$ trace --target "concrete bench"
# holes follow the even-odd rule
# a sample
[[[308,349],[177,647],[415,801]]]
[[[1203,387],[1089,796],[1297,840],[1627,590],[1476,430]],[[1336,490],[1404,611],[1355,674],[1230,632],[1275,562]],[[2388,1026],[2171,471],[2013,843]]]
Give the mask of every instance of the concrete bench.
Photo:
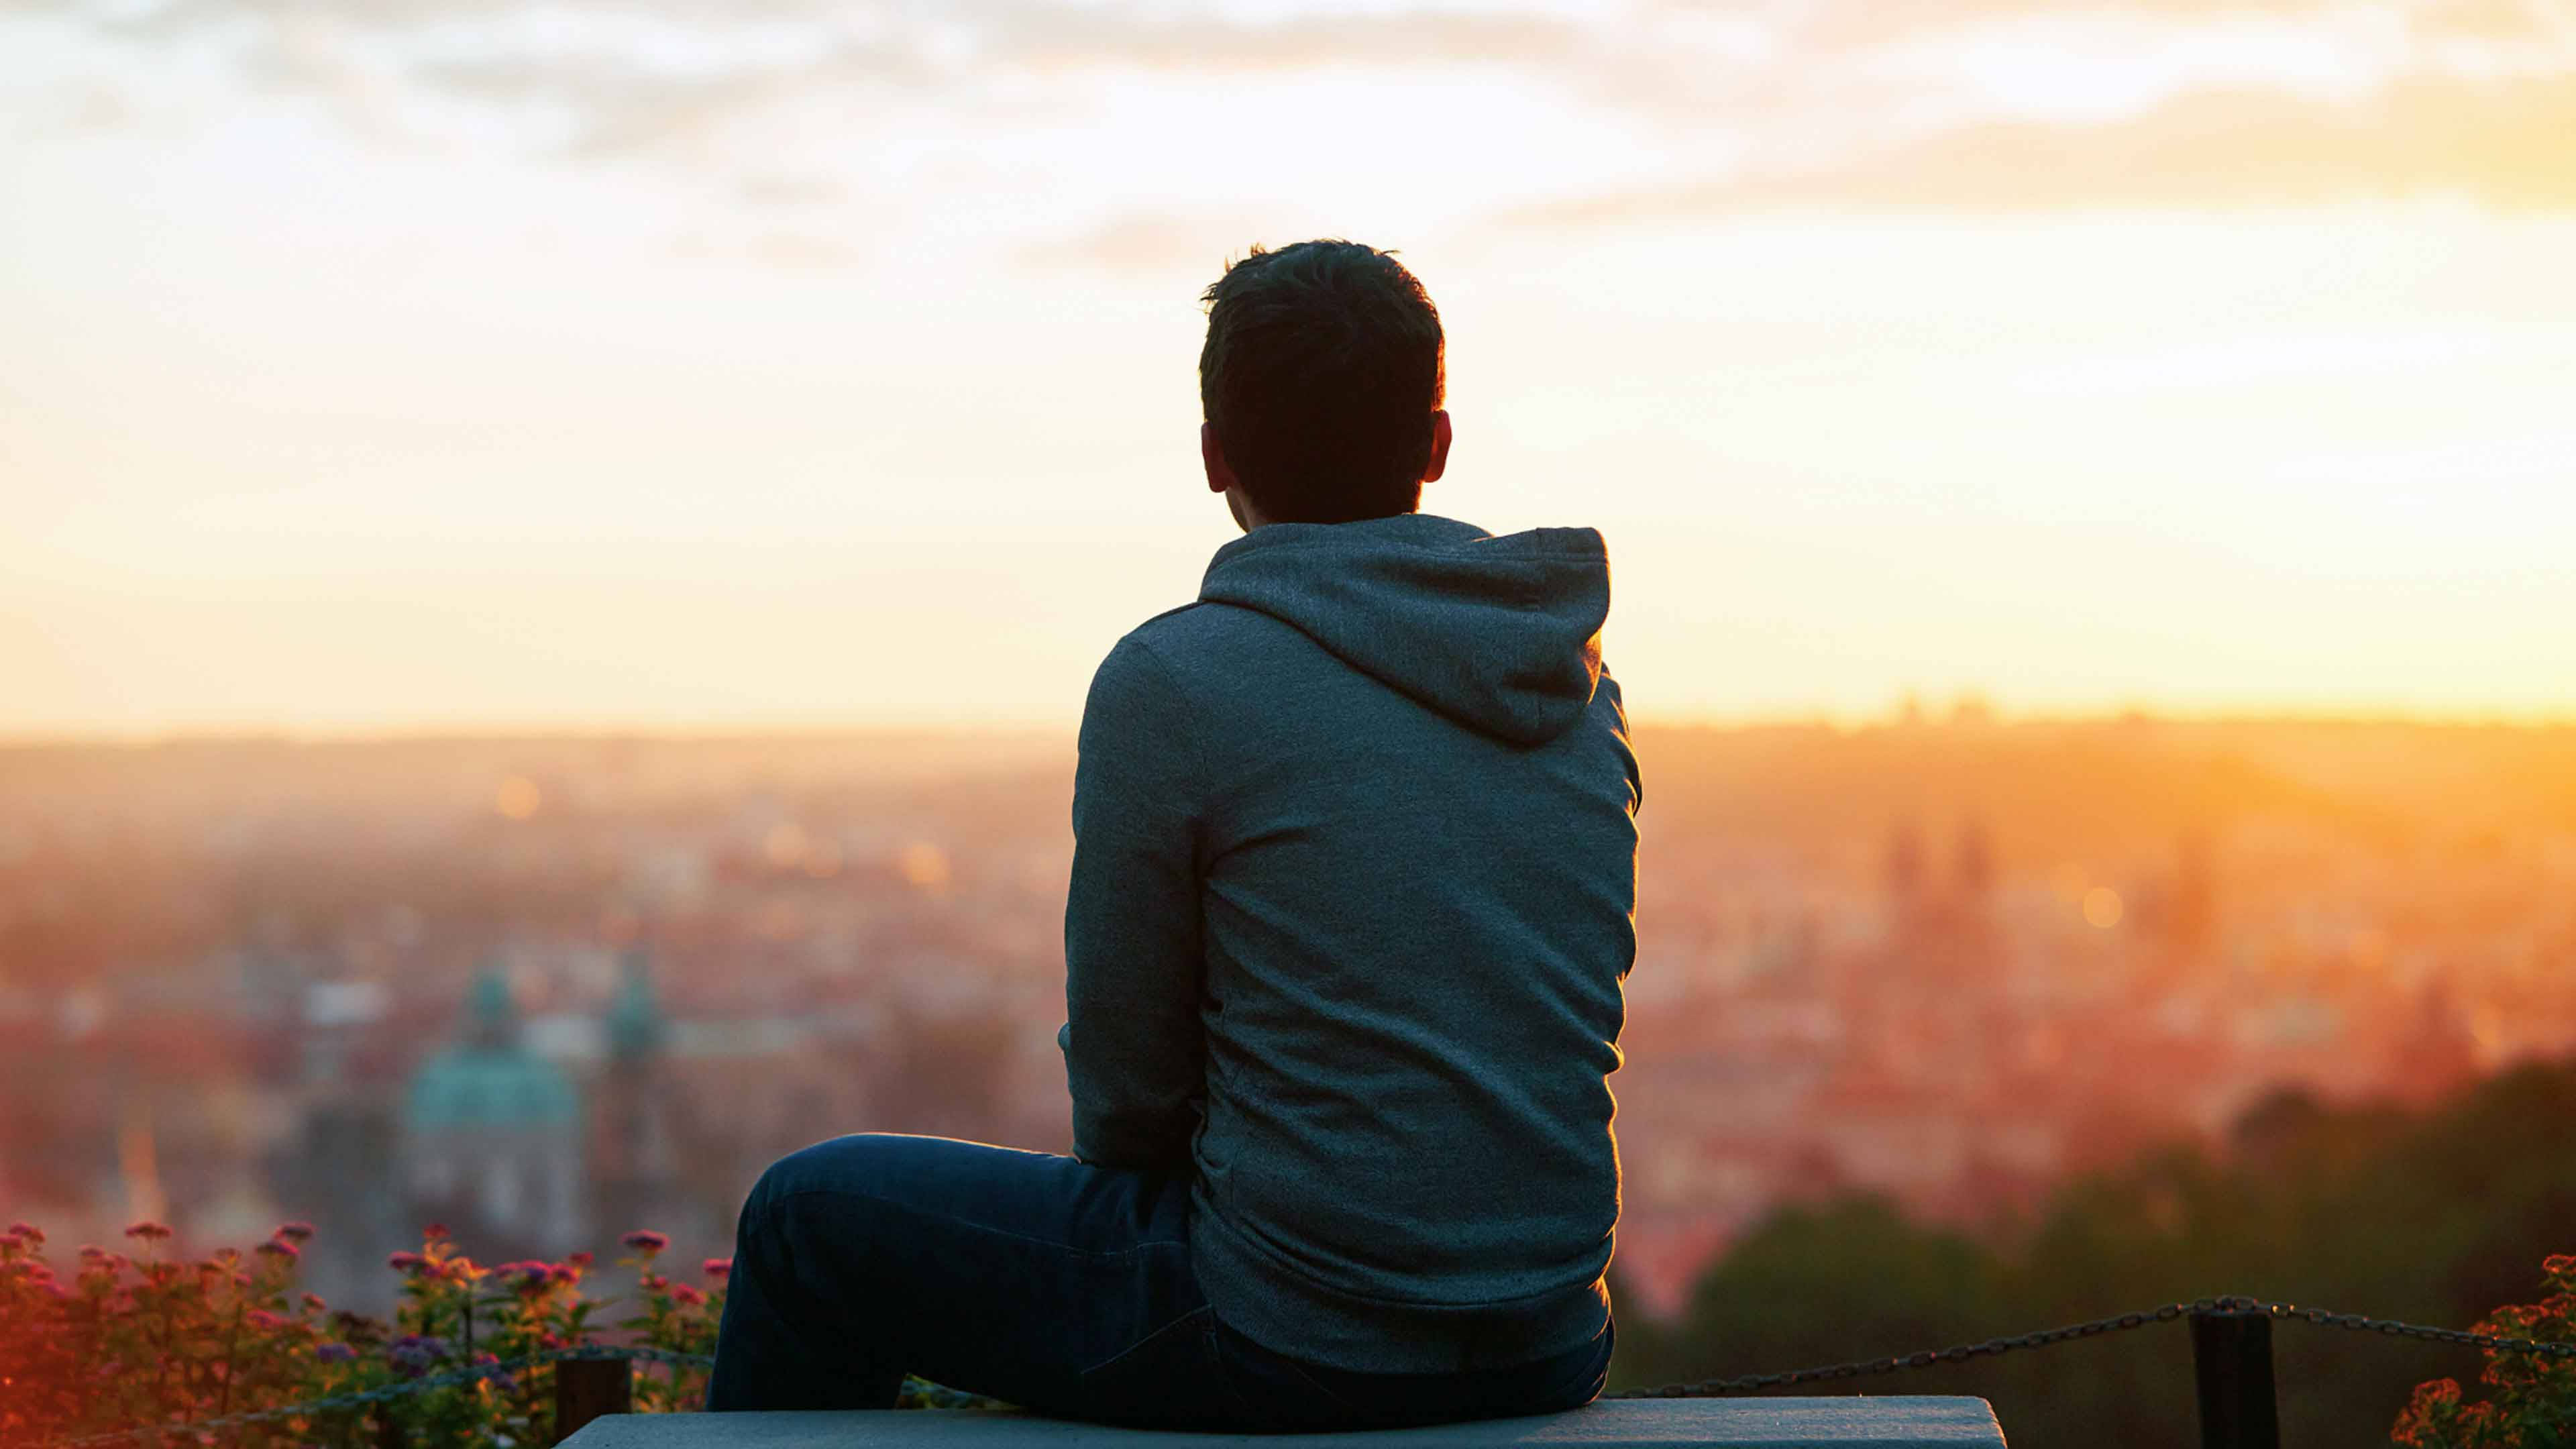
[[[565,1441],[565,1449],[1120,1449],[1141,1443],[1155,1449],[1820,1449],[1824,1446],[1873,1446],[1877,1449],[2005,1449],[2005,1440],[1987,1401],[1967,1397],[1834,1397],[1637,1400],[1606,1400],[1569,1413],[1399,1430],[1312,1435],[1240,1435],[1134,1430],[1056,1420],[1008,1410],[922,1410],[875,1413],[617,1414],[598,1418]]]

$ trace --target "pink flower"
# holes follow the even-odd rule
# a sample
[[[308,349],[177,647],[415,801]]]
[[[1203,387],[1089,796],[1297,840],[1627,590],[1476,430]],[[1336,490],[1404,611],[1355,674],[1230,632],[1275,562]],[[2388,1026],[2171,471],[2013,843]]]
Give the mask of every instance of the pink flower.
[[[313,1293],[308,1292],[301,1295],[301,1303],[308,1312],[321,1313],[327,1310],[327,1305],[324,1299]]]
[[[580,1270],[568,1262],[551,1265],[548,1271],[551,1281],[564,1284],[577,1283],[581,1277]]]
[[[22,1239],[31,1244],[40,1245],[45,1242],[45,1235],[38,1227],[20,1220],[11,1224],[7,1230],[7,1235]]]
[[[444,1239],[450,1236],[450,1229],[443,1223],[434,1222],[425,1226],[423,1230],[424,1238],[429,1240]]]
[[[668,1287],[668,1280],[662,1275],[655,1273],[646,1273],[640,1280],[640,1286],[649,1292],[662,1292]]]
[[[282,1240],[299,1243],[310,1239],[316,1231],[310,1222],[298,1220],[280,1225],[275,1231],[274,1237]]]
[[[576,1251],[567,1255],[565,1260],[566,1264],[576,1269],[585,1269],[591,1266],[595,1260],[594,1255],[587,1251]]]
[[[286,1320],[275,1313],[267,1310],[254,1310],[244,1315],[244,1322],[254,1328],[266,1331],[272,1331],[285,1326]]]
[[[388,1256],[386,1263],[387,1267],[396,1271],[408,1273],[419,1271],[428,1261],[419,1253],[407,1251],[396,1251]]]
[[[728,1279],[733,1266],[733,1260],[729,1258],[709,1258],[704,1261],[703,1270],[706,1276],[719,1280]]]
[[[149,1241],[165,1239],[173,1236],[173,1229],[163,1224],[153,1221],[145,1220],[131,1224],[124,1231],[126,1236]]]
[[[261,1254],[293,1260],[299,1257],[299,1250],[292,1242],[282,1239],[272,1239],[258,1245],[256,1251]]]
[[[672,1286],[670,1291],[674,1300],[683,1305],[694,1306],[704,1302],[705,1295],[695,1287],[685,1284]]]
[[[640,1229],[626,1233],[620,1240],[623,1245],[641,1253],[650,1254],[657,1253],[669,1246],[668,1236],[658,1232]]]

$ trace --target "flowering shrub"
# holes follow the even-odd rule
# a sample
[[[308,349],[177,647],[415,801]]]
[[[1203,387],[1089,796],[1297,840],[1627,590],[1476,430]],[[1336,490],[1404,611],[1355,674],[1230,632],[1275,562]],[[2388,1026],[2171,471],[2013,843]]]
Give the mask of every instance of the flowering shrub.
[[[126,1251],[82,1247],[75,1266],[54,1267],[42,1231],[21,1222],[0,1233],[0,1445],[17,1446],[142,1425],[168,1425],[201,1444],[375,1446],[383,1424],[420,1449],[508,1449],[552,1442],[552,1372],[502,1373],[406,1395],[368,1410],[340,1410],[188,1436],[186,1426],[252,1410],[281,1407],[604,1341],[596,1317],[614,1302],[584,1295],[591,1255],[483,1266],[461,1254],[441,1226],[429,1227],[419,1250],[393,1253],[387,1267],[404,1278],[392,1323],[336,1311],[293,1285],[301,1246],[315,1231],[308,1223],[287,1223],[247,1254],[227,1248],[195,1262],[166,1255],[171,1228],[145,1221],[128,1227]],[[654,1266],[668,1239],[642,1231],[625,1237],[637,1291],[616,1327],[630,1343],[691,1354],[712,1354],[731,1262],[706,1259],[695,1283],[673,1281]],[[634,1407],[645,1412],[695,1408],[705,1396],[704,1368],[638,1365]]]
[[[2491,1393],[2483,1402],[2465,1403],[2460,1383],[2448,1378],[2421,1384],[2391,1431],[2394,1442],[2409,1449],[2561,1449],[2576,1444],[2576,1360],[2489,1351],[2481,1378]],[[2576,1342],[2576,1255],[2555,1255],[2541,1265],[2549,1295],[2539,1304],[2503,1307],[2477,1326],[2477,1332],[2495,1336],[2558,1342]]]

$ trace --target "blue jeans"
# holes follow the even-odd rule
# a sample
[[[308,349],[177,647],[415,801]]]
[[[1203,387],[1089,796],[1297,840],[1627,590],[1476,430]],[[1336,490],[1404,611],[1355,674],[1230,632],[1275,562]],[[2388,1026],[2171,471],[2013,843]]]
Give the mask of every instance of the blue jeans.
[[[1614,1338],[1610,1327],[1577,1349],[1506,1369],[1452,1374],[1373,1374],[1307,1364],[1252,1342],[1219,1321],[1200,1292],[1189,1259],[1189,1177],[1100,1167],[1064,1157],[934,1138],[874,1134],[839,1137],[784,1158],[766,1172],[744,1205],[707,1406],[711,1410],[889,1409],[906,1373],[1054,1415],[1114,1424],[1251,1431],[1389,1427],[1558,1411],[1588,1403],[1601,1391]]]

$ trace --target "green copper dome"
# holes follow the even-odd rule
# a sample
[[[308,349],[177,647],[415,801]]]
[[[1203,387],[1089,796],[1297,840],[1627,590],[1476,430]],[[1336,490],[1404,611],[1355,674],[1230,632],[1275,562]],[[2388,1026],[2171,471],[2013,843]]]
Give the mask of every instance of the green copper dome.
[[[623,961],[623,980],[605,1021],[611,1055],[622,1060],[651,1056],[667,1042],[670,1024],[662,1012],[651,981],[649,956],[641,950],[627,953]]]
[[[464,1040],[423,1063],[410,1082],[404,1115],[407,1130],[516,1129],[574,1124],[580,1115],[579,1096],[566,1073],[520,1044],[515,1006],[499,973],[487,969],[478,979],[468,998]]]

